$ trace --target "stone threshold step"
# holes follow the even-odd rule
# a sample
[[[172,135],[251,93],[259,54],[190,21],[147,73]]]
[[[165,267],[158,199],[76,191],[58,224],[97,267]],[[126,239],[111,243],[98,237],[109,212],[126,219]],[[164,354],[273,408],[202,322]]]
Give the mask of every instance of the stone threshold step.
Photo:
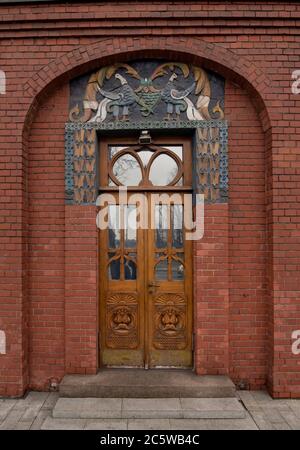
[[[190,397],[193,398],[235,398],[236,392],[234,383],[226,376],[198,376],[191,370],[176,370],[158,369],[152,370],[130,369],[104,369],[99,371],[96,375],[66,375],[60,384],[59,389],[61,397],[72,397],[77,398],[81,397],[126,398],[177,398],[181,397],[186,398]]]
[[[59,398],[53,410],[52,417],[58,419],[154,419],[170,418],[196,419],[242,419],[246,417],[246,412],[240,401],[236,398],[146,398],[71,398]]]

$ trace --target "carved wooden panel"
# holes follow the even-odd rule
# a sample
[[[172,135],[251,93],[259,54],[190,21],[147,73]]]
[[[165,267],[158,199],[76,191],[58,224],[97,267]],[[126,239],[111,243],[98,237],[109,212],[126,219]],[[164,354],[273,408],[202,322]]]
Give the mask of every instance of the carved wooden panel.
[[[115,349],[134,349],[138,347],[139,340],[138,331],[139,327],[138,320],[139,311],[138,310],[138,301],[137,296],[133,293],[108,293],[106,303],[106,344],[108,348]]]
[[[187,330],[186,326],[187,308],[186,300],[183,294],[175,293],[163,293],[154,298],[153,319],[154,326],[153,337],[153,344],[156,349],[173,350],[181,350],[186,348],[187,344]]]

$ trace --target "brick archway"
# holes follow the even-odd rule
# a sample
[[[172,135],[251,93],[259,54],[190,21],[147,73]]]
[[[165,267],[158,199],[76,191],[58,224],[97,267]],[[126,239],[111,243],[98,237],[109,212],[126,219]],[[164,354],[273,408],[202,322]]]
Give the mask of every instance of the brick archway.
[[[111,39],[99,41],[87,46],[81,46],[53,61],[36,73],[23,87],[24,97],[29,99],[29,104],[24,123],[26,128],[29,126],[40,99],[47,95],[52,88],[62,82],[73,78],[107,63],[112,63],[118,60],[124,61],[135,58],[156,57],[188,62],[218,72],[226,78],[241,85],[250,94],[261,117],[264,130],[270,128],[272,118],[270,112],[270,108],[266,106],[268,102],[268,90],[270,83],[267,74],[258,67],[254,65],[252,61],[218,45],[190,38],[133,38],[129,37],[125,40]]]
[[[31,125],[40,104],[49,94],[53,88],[66,81],[86,72],[97,68],[101,65],[114,62],[121,59],[125,61],[133,58],[150,57],[160,57],[193,63],[218,72],[227,78],[241,85],[247,91],[254,101],[257,111],[260,116],[264,131],[269,138],[267,142],[271,143],[271,129],[272,117],[268,101],[268,90],[270,83],[265,73],[248,59],[242,57],[231,51],[217,45],[190,38],[128,38],[122,42],[118,39],[109,39],[100,41],[88,46],[81,46],[50,63],[35,74],[23,87],[24,109],[20,110],[18,120],[23,126],[23,135],[19,137],[19,145],[22,138],[24,161],[26,161],[27,141]],[[23,272],[23,296],[22,303],[23,313],[20,320],[25,338],[28,319],[28,313],[26,305],[26,250],[24,245],[23,262],[20,268]],[[28,368],[26,350],[19,357],[23,381],[19,384],[26,388],[28,380]],[[27,229],[27,194],[24,188],[23,199],[23,230]],[[27,237],[24,230],[21,243],[26,243]],[[26,162],[23,170],[26,178]]]

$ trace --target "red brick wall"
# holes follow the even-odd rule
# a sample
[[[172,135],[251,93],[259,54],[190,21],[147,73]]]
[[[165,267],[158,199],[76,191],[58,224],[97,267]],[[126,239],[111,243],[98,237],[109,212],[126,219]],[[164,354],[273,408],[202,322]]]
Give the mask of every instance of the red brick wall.
[[[254,389],[261,388],[266,385],[269,355],[267,350],[268,340],[266,268],[267,256],[265,174],[265,156],[263,131],[259,118],[249,96],[239,87],[227,81],[225,92],[225,101],[226,117],[229,122],[229,205],[205,205],[205,237],[196,245],[195,256],[196,283],[195,287],[196,315],[195,325],[197,337],[196,360],[198,374],[228,374],[238,385],[242,382],[246,387]]]
[[[98,364],[97,357],[97,327],[98,317],[97,268],[98,264],[97,233],[95,221],[96,212],[95,207],[77,206],[65,206],[64,195],[65,184],[64,171],[64,125],[68,112],[69,88],[67,83],[53,90],[52,94],[40,107],[31,128],[28,157],[29,174],[28,178],[29,206],[28,296],[30,300],[29,338],[30,388],[47,389],[52,379],[59,380],[66,373],[95,373]]]
[[[204,235],[202,240],[194,243],[194,289],[195,317],[194,326],[196,337],[195,360],[196,370],[199,375],[229,375],[229,329],[228,325],[229,317],[229,271],[228,248],[228,204],[221,204],[211,205],[207,204],[204,210]]]
[[[229,136],[229,252],[229,305],[230,375],[236,382],[243,381],[253,389],[263,386],[266,382],[268,362],[267,341],[267,327],[266,266],[267,262],[265,173],[265,162],[264,139],[261,124],[249,97],[246,93],[236,86],[227,82],[225,99],[226,115],[230,123]]]
[[[81,206],[67,205],[65,210],[66,214],[65,243],[65,317],[66,350],[65,361],[66,373],[95,374],[98,367],[98,301],[99,297],[98,290],[98,282],[101,286],[101,279],[98,274],[98,251],[98,236],[96,224],[96,206]]]
[[[29,335],[30,385],[34,387],[47,387],[48,380],[53,377],[61,377],[65,370],[65,328],[64,319],[65,299],[64,294],[65,272],[65,219],[64,184],[64,129],[63,124],[68,111],[68,86],[65,85],[54,90],[50,98],[41,105],[31,129],[29,140],[28,165],[29,226],[28,265],[28,293],[30,308]]]
[[[225,312],[228,307],[228,337],[222,337],[219,355],[212,353],[216,340],[205,338],[204,330],[211,326],[205,320],[199,328],[202,343],[206,342],[207,354],[197,346],[202,371],[227,372],[236,380],[244,380],[253,387],[267,383],[274,396],[300,396],[300,380],[299,357],[291,352],[291,332],[300,328],[299,277],[300,227],[299,210],[300,178],[299,133],[300,123],[299,97],[291,93],[291,73],[300,66],[298,18],[300,14],[300,5],[295,2],[174,2],[136,3],[134,9],[126,2],[89,3],[0,6],[0,69],[5,70],[7,78],[7,94],[0,96],[0,328],[7,333],[7,355],[0,355],[0,395],[20,395],[29,384],[43,389],[50,377],[59,377],[69,368],[79,369],[79,361],[69,353],[67,361],[62,345],[65,327],[63,312],[68,305],[72,308],[72,297],[67,304],[63,294],[69,280],[63,262],[66,211],[63,200],[63,125],[67,116],[67,81],[78,74],[115,60],[139,57],[162,57],[192,62],[222,73],[226,78],[226,114],[230,121],[230,198],[228,206],[228,247],[220,236],[219,246],[228,250],[228,294],[222,291],[221,265],[217,256],[213,254],[219,284],[220,326],[225,329]],[[95,335],[82,338],[82,360],[86,371],[95,371]],[[79,227],[83,240],[85,227],[91,229],[91,239],[87,238],[87,249],[91,250],[96,239],[92,229],[91,211],[87,210],[85,220]],[[91,261],[88,267],[91,283],[87,296],[90,300],[96,291],[95,262]],[[75,348],[73,326],[65,343],[66,348]],[[198,286],[206,299],[210,296],[209,285]],[[212,243],[217,237],[217,228],[206,239]],[[206,309],[198,297],[200,317]],[[94,302],[87,312],[92,315],[95,310]],[[212,208],[207,219],[218,213]],[[202,280],[204,275],[201,269],[197,277]],[[209,253],[203,260],[209,265]],[[81,298],[79,308],[83,307],[85,299]],[[244,92],[235,85],[242,85]]]

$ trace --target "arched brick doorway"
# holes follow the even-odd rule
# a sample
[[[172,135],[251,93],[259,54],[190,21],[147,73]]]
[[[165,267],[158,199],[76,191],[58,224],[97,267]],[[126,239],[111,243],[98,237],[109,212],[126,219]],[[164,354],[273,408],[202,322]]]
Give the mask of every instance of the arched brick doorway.
[[[237,81],[253,94],[256,85],[256,104],[260,115],[263,119],[268,117],[262,107],[262,92],[267,89],[265,79],[260,79],[250,63],[244,61],[236,56],[228,59],[229,53],[214,46],[208,46],[204,43],[191,44],[190,54],[186,54],[186,43],[176,39],[171,43],[165,43],[161,40],[149,40],[134,43],[136,50],[123,52],[118,47],[118,41],[114,42],[115,51],[108,51],[112,41],[101,44],[97,43],[89,48],[73,52],[55,63],[50,64],[48,69],[26,84],[25,91],[25,98],[35,99],[32,103],[27,117],[23,135],[24,149],[24,154],[27,155],[28,132],[31,126],[32,120],[36,121],[36,109],[40,115],[42,104],[47,104],[46,96],[54,90],[59,84],[104,62],[113,61],[121,57],[128,60],[138,56],[142,53],[146,56],[154,56],[163,52],[165,56],[195,62],[209,68],[219,71],[229,79]],[[70,333],[66,340],[68,349],[65,354],[61,353],[58,369],[53,370],[54,376],[61,376],[65,370],[70,373],[93,373],[97,367],[97,335],[92,335],[79,338]],[[228,333],[224,334],[224,351],[220,365],[220,354],[213,358],[213,365],[208,353],[204,349],[209,350],[209,338],[199,352],[199,360],[203,362],[199,366],[199,373],[207,373],[211,371],[219,373],[228,373],[229,365]],[[86,254],[91,255],[94,251],[93,242],[94,237],[93,233],[95,210],[91,207],[86,207],[84,214],[84,222],[76,228],[86,240],[84,245]],[[68,236],[65,242],[65,249],[73,247],[72,234],[74,223],[74,217],[82,215],[78,206],[71,211],[67,206],[63,213],[66,220],[64,229]],[[42,369],[33,351],[31,358],[32,365],[31,386],[45,386],[46,380],[45,374],[47,370]],[[93,298],[97,289],[95,268],[93,264],[85,266],[88,276],[90,290],[86,292],[89,299]],[[66,277],[60,287],[65,291],[65,296],[71,303],[75,293],[69,290],[68,275],[72,274],[66,269]],[[218,218],[227,214],[222,206],[224,212],[219,211],[214,214],[212,206],[208,216],[213,224]],[[221,297],[225,299],[224,308],[228,309],[228,296],[221,292],[222,288],[218,290]],[[79,358],[78,352],[78,342],[83,343],[83,352]],[[26,310],[22,317],[23,329],[26,333]],[[26,196],[25,201],[24,223],[28,221],[28,215],[26,205]],[[25,367],[27,358],[25,351],[24,359],[20,359],[20,364]],[[268,135],[269,128],[268,121],[264,121],[264,129]],[[207,339],[201,331],[198,336],[203,342]],[[202,324],[204,310],[199,309]],[[23,380],[26,386],[28,379],[25,372]],[[78,267],[77,276],[74,271],[72,275],[77,277],[82,268]],[[223,269],[221,262],[220,280],[224,281],[221,273]],[[220,250],[223,256],[225,247],[221,246]],[[103,58],[103,52],[111,55]],[[77,54],[80,62],[74,62]],[[225,67],[229,60],[231,68]],[[67,336],[70,329],[66,323]],[[83,329],[79,322],[77,329]],[[94,328],[93,322],[87,325]],[[35,339],[31,337],[31,346]],[[216,235],[221,228],[217,227]],[[33,128],[32,136],[37,128]],[[62,92],[67,86],[62,86]],[[197,276],[201,278],[200,271]],[[234,56],[230,51],[230,57]],[[26,296],[26,284],[24,292]],[[218,367],[213,366],[217,362]],[[28,237],[24,236],[25,242]],[[257,95],[258,90],[261,95]],[[208,245],[213,245],[211,241]],[[71,63],[72,69],[69,69]],[[207,292],[211,291],[210,287]]]

